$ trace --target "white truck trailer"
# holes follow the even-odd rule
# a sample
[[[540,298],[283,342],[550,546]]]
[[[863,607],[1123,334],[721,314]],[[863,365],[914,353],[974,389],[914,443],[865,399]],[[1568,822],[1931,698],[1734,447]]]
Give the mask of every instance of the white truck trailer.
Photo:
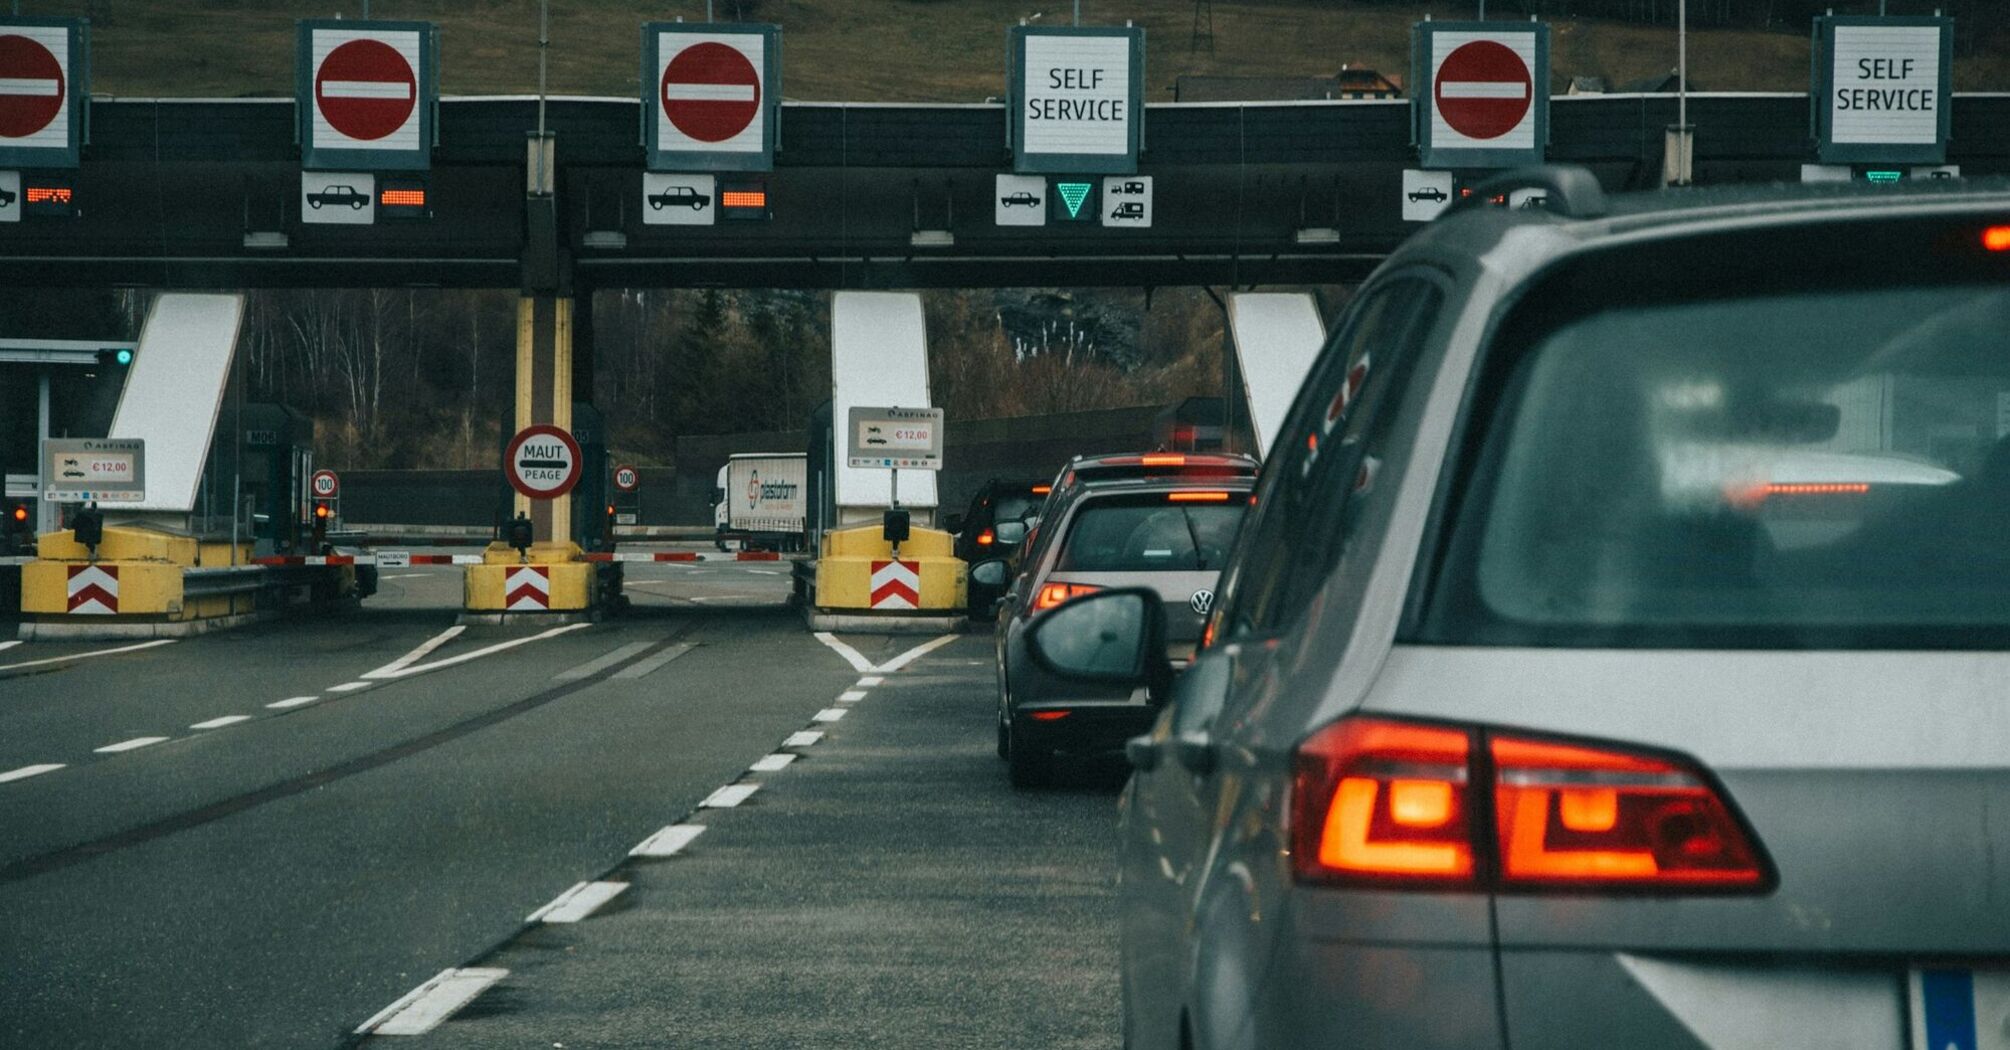
[[[713,495],[717,543],[722,550],[737,541],[741,549],[793,552],[806,548],[806,457],[805,453],[735,453],[719,471]]]

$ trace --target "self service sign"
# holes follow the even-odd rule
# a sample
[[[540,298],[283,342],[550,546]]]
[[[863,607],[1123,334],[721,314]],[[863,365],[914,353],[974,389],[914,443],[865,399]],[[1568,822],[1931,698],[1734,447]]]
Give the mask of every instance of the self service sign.
[[[1830,17],[1816,18],[1814,46],[1816,79],[1813,101],[1819,159],[1825,163],[1944,162],[1950,124],[1953,20],[1927,17]]]
[[[1008,39],[1011,118],[1008,124],[1016,171],[1021,173],[1134,174],[1142,139],[1144,30],[1127,27],[1021,27],[1011,28]]]

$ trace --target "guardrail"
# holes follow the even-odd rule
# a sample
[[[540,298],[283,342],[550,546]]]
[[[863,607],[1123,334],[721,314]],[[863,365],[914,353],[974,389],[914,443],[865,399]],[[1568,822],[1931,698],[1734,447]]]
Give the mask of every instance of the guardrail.
[[[482,555],[421,554],[405,551],[380,551],[369,554],[345,555],[266,556],[252,559],[253,566],[351,566],[403,567],[423,565],[477,565],[485,563]],[[781,554],[766,551],[720,553],[719,552],[584,552],[582,560],[590,562],[645,563],[744,562],[771,562],[785,560]]]

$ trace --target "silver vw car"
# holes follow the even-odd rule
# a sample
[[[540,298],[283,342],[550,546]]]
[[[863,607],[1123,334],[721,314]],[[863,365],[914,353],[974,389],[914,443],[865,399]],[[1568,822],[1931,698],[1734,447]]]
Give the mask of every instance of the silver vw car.
[[[1851,1048],[1963,1050],[2010,1047],[2010,184],[1697,190],[1608,199],[1587,172],[1543,168],[1483,189],[1544,189],[1548,210],[1458,207],[1407,243],[1358,291],[1305,385],[1260,480],[1209,626],[1212,642],[1181,677],[1151,731],[1126,745],[1136,771],[1121,800],[1121,954],[1126,1046],[1143,1048]],[[1029,652],[1046,671],[1105,688],[1164,688],[1160,604],[1148,593],[1114,588],[1072,600],[1030,625]]]

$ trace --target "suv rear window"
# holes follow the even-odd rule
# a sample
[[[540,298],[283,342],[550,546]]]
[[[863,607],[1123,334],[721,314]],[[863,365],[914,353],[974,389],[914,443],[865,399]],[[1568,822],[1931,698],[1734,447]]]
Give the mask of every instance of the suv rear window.
[[[1906,287],[1781,289],[1756,297],[1623,306],[1536,330],[1509,373],[1474,465],[1423,625],[1428,641],[1487,644],[1787,646],[1949,644],[1946,637],[2000,637],[2010,626],[2010,293],[2000,285],[1942,284]]]
[[[1097,499],[1086,503],[1075,517],[1064,540],[1054,569],[1064,572],[1103,572],[1220,570],[1233,543],[1246,505],[1247,493],[1230,491],[1226,502],[1170,502],[1168,493]]]

